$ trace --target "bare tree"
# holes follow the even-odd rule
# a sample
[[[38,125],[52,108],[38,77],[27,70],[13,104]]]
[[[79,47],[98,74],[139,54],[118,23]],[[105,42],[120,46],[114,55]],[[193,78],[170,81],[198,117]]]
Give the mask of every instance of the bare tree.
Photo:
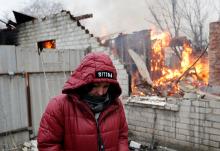
[[[64,5],[61,3],[50,0],[44,1],[46,0],[35,0],[34,2],[27,6],[22,9],[21,11],[26,14],[40,18],[42,18],[49,15],[55,14],[59,12],[64,9]]]
[[[183,4],[181,8],[180,6],[180,9],[185,20],[186,26],[181,27],[185,30],[181,30],[190,37],[191,37],[193,44],[193,45],[197,51],[199,51],[205,48],[207,44],[207,37],[205,33],[205,26],[207,22],[206,23],[209,14],[208,13],[208,9],[206,8],[207,4],[201,2],[203,1],[199,0],[196,0],[192,1],[182,0]]]
[[[146,0],[149,11],[154,20],[153,23],[157,25],[162,31],[167,31],[170,33],[171,37],[178,37],[180,33],[184,33],[187,37],[191,39],[193,46],[197,49],[195,50],[200,50],[206,47],[207,41],[208,38],[206,33],[206,29],[205,29],[208,17],[208,12],[209,8],[207,6],[208,1],[194,0],[178,0],[155,0],[153,4],[150,0]]]
[[[172,37],[178,37],[179,35],[181,19],[179,16],[180,16],[180,13],[178,9],[177,0],[155,0],[153,4],[152,1],[148,0],[146,0],[147,5],[151,15],[152,15],[154,21],[150,23],[152,23],[156,25],[162,31],[168,31]]]

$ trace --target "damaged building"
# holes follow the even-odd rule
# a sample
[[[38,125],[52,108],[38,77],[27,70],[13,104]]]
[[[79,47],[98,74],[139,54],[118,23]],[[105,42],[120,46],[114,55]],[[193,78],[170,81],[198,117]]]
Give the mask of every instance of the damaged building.
[[[203,151],[220,151],[220,111],[219,113],[220,106],[219,73],[219,51],[220,49],[219,44],[220,40],[219,38],[220,26],[219,22],[210,23],[210,28],[208,58],[207,57],[207,51],[205,50],[199,54],[190,67],[185,68],[184,72],[177,76],[179,78],[173,77],[171,84],[179,85],[179,90],[171,96],[167,95],[170,93],[165,93],[172,85],[167,86],[159,85],[159,89],[162,93],[156,95],[152,93],[146,96],[136,95],[130,97],[125,105],[126,112],[129,128],[129,138],[147,146],[148,150],[167,150],[190,151],[194,150]],[[189,70],[196,70],[196,65],[203,62],[198,62],[202,57],[208,59],[209,65],[206,61],[202,69],[208,74],[208,80],[206,85],[200,79],[196,79],[200,82],[195,84],[192,78],[196,73],[191,74]],[[189,51],[191,51],[187,44],[183,46]],[[206,79],[207,81],[207,76],[202,75]],[[176,93],[182,94],[177,96]],[[163,66],[160,66],[161,71]],[[198,76],[199,78],[199,74],[197,71]]]
[[[29,17],[24,21],[20,20],[24,14],[18,15],[15,35],[7,36],[14,37],[8,45],[2,38],[0,49],[0,113],[0,149],[16,148],[12,144],[20,144],[27,140],[36,138],[40,118],[50,97],[58,94],[64,82],[71,72],[79,63],[82,57],[91,50],[102,51],[109,53],[118,71],[118,78],[123,90],[122,98],[125,103],[125,109],[129,130],[129,140],[133,140],[147,146],[147,150],[168,150],[189,151],[195,150],[202,151],[220,151],[220,107],[219,86],[218,81],[219,77],[219,57],[218,55],[220,38],[219,37],[220,27],[218,22],[210,24],[210,45],[208,54],[209,64],[209,79],[208,83],[212,86],[205,86],[199,89],[190,83],[181,83],[186,74],[184,72],[176,77],[168,80],[169,84],[173,84],[175,79],[181,86],[181,90],[176,93],[169,93],[172,85],[155,87],[155,83],[148,82],[158,80],[158,75],[162,75],[162,70],[158,70],[164,66],[164,58],[158,62],[154,61],[159,59],[160,55],[155,54],[152,50],[153,41],[151,39],[150,30],[145,30],[131,34],[121,34],[114,39],[107,42],[108,47],[104,47],[85,27],[80,24],[80,17],[75,17],[66,11],[41,19],[37,19]],[[144,70],[149,71],[149,75],[139,73],[139,76],[146,76],[152,79],[139,80],[139,84],[144,91],[137,93],[132,94],[132,75],[134,70]],[[176,57],[166,64],[175,67],[174,63],[180,62],[182,52],[179,49],[170,51],[168,58]],[[182,47],[186,38],[182,38],[183,40],[175,40],[171,46],[177,45]],[[129,48],[140,56],[135,62],[131,55]],[[143,64],[147,67],[138,69],[137,64]],[[155,65],[160,66],[152,71],[151,67]],[[143,95],[145,91],[148,94]]]
[[[190,42],[186,37],[178,37],[170,39],[169,44],[166,44],[166,40],[170,38],[165,36],[165,41],[162,40],[152,39],[150,30],[145,30],[128,34],[120,34],[116,37],[105,42],[110,48],[113,54],[119,58],[124,63],[129,75],[129,93],[132,95],[126,100],[125,107],[126,115],[129,127],[129,139],[140,143],[145,146],[145,150],[167,150],[190,151],[194,150],[203,151],[215,151],[220,150],[220,115],[219,108],[220,110],[219,71],[219,40],[220,23],[210,23],[210,39],[209,50],[206,49],[199,52],[197,51],[193,52]],[[134,88],[133,80],[139,79]],[[171,73],[167,78],[164,73]],[[201,68],[205,72],[199,72]],[[173,76],[177,69],[177,75]],[[188,57],[193,55],[193,59]],[[151,78],[147,80],[146,76]],[[145,73],[141,73],[144,69]],[[138,69],[138,74],[135,73]],[[145,74],[147,71],[148,75]]]

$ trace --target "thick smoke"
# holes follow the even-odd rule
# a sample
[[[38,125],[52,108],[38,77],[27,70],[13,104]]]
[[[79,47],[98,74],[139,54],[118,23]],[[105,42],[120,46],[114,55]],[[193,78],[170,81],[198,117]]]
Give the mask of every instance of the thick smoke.
[[[71,11],[73,14],[78,15],[89,13],[93,13],[93,18],[84,20],[82,22],[91,32],[95,34],[95,36],[102,36],[121,32],[126,33],[133,31],[144,29],[148,29],[148,22],[146,21],[147,13],[147,7],[145,1],[146,0],[140,0],[136,1],[132,0],[116,0],[112,1],[94,0],[82,1],[78,0],[77,2],[77,6],[72,3],[68,4],[68,6],[72,8]]]

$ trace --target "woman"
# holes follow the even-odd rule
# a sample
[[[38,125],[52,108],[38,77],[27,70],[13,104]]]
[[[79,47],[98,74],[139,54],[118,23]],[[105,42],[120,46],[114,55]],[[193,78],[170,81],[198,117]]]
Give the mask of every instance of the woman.
[[[116,70],[110,58],[105,53],[89,53],[82,61],[78,67],[69,78],[65,84],[61,94],[50,101],[42,117],[39,130],[38,139],[38,147],[39,151],[59,151],[63,150],[68,151],[128,151],[128,129],[122,104],[118,97],[121,93],[121,89],[117,80],[117,75]]]

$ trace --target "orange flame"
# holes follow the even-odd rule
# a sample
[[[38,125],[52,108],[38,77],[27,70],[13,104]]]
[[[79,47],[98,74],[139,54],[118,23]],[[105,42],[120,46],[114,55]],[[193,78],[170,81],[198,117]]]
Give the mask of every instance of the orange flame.
[[[189,43],[185,42],[184,43],[182,47],[182,56],[180,64],[178,69],[174,69],[170,68],[165,65],[165,55],[164,48],[169,47],[169,44],[171,40],[171,36],[166,32],[165,32],[158,35],[152,35],[152,40],[153,40],[152,44],[151,63],[151,78],[153,79],[153,83],[154,87],[165,88],[165,89],[169,88],[171,94],[175,94],[180,90],[179,85],[174,81],[180,80],[179,78],[189,69],[199,56],[193,56],[192,52],[193,52],[191,47]],[[188,74],[186,75],[189,75],[191,80],[189,84],[194,85],[192,86],[198,87],[200,86],[208,83],[208,74],[209,70],[208,65],[208,59],[204,57],[203,57],[193,66],[193,70],[189,70]],[[136,87],[134,91],[132,88],[132,92],[138,92],[137,87],[133,83],[132,87]],[[137,76],[136,74],[131,76],[133,77],[132,78]]]
[[[43,44],[44,49],[45,48],[50,48],[48,49],[55,48],[55,41],[53,40],[47,40],[49,41],[44,41]]]
[[[134,74],[132,76],[131,83],[131,87],[132,95],[137,95],[144,96],[145,94],[141,91],[140,91],[138,87],[139,73],[137,70],[135,73],[134,71]]]

